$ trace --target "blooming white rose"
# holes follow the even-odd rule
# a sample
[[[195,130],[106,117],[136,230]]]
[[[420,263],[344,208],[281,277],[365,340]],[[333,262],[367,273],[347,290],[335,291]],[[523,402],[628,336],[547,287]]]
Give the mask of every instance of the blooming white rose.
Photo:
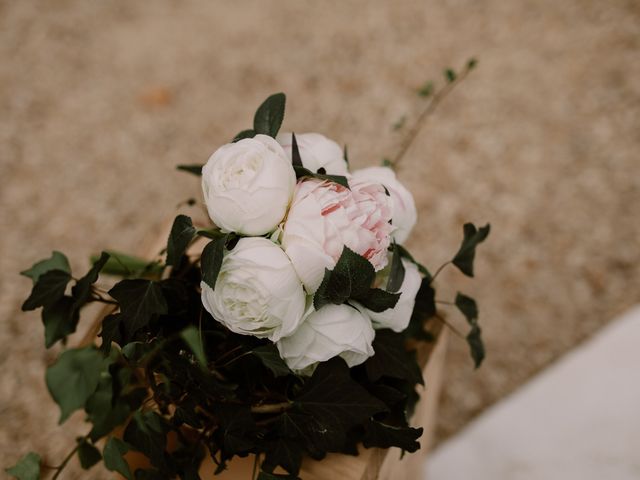
[[[396,242],[401,244],[407,239],[417,220],[417,212],[413,196],[398,180],[393,170],[387,167],[369,167],[357,171],[352,174],[354,178],[380,183],[386,187],[390,195],[393,202],[393,208],[392,223],[395,228],[393,235]]]
[[[316,174],[320,168],[324,168],[326,174],[337,175],[347,175],[348,171],[348,166],[344,158],[344,152],[337,143],[321,134],[315,133],[305,133],[301,134],[296,134],[296,140],[303,166]],[[292,150],[292,133],[288,132],[278,134],[276,138],[291,160]]]
[[[264,135],[257,135],[253,138],[248,138],[222,146],[211,156],[202,170],[202,185],[208,213],[215,224],[225,231],[231,231],[249,235],[261,235],[273,231],[284,217],[288,208],[296,182],[296,176],[290,161],[280,145],[271,137]]]
[[[316,292],[324,275],[325,268],[333,269],[345,246],[368,259],[377,271],[385,267],[387,263],[387,250],[390,244],[392,203],[381,184],[354,179],[349,181],[350,190],[336,183],[314,179],[307,179],[297,184],[292,204],[282,231],[282,245],[292,262],[308,293]]]
[[[336,356],[342,357],[350,368],[360,364],[374,354],[372,344],[375,334],[369,319],[361,310],[361,306],[353,307],[346,304],[338,305],[328,304],[317,310],[312,310],[293,334],[280,340],[277,344],[280,355],[291,369],[302,374],[311,374],[317,363],[326,361]]]
[[[281,248],[269,240],[261,237],[241,238],[235,247],[225,256],[213,291],[205,282],[201,283],[203,305],[214,318],[235,333],[269,338],[272,342],[290,334],[298,327],[304,315],[306,306],[306,297],[300,281],[288,257]]]
[[[416,265],[412,262],[402,259],[405,271],[403,282],[398,292],[401,294],[394,308],[385,310],[381,312],[375,312],[365,309],[372,322],[374,329],[389,328],[396,332],[401,332],[406,329],[409,324],[414,308],[416,295],[422,282],[422,278]],[[388,275],[383,275],[380,279],[380,285],[383,289],[388,279]]]

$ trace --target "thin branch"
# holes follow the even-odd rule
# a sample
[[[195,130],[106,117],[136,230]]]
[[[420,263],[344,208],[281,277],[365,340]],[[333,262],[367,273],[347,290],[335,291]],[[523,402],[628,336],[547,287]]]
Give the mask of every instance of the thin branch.
[[[446,326],[455,334],[459,337],[464,340],[466,340],[466,336],[450,323],[443,317],[437,314],[433,315],[438,319]]]
[[[275,413],[281,413],[287,410],[292,407],[292,402],[287,401],[282,403],[272,404],[256,405],[251,407],[251,412],[256,414]]]
[[[439,267],[431,278],[429,282],[429,284],[432,284],[435,280],[436,278],[445,267],[452,263],[451,261],[447,261]]]
[[[391,167],[396,171],[400,163],[417,137],[426,119],[435,111],[437,107],[442,101],[459,83],[463,81],[473,68],[468,65],[454,80],[450,81],[441,89],[431,96],[431,100],[423,110],[407,136],[401,145],[398,152],[391,162]]]
[[[52,468],[56,470],[56,473],[53,475],[52,480],[56,480],[71,459],[78,450],[80,445],[80,441],[76,445],[69,453],[64,459],[60,465]],[[83,440],[84,442],[88,436],[85,436]]]

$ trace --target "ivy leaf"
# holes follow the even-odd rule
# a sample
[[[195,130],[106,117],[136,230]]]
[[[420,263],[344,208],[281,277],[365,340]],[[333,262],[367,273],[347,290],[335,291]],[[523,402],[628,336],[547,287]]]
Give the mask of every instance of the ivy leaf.
[[[395,249],[400,253],[401,257],[407,260],[416,265],[419,271],[422,275],[426,277],[430,280],[432,276],[431,275],[427,268],[415,260],[413,256],[409,252],[407,249],[400,245],[395,244]]]
[[[219,272],[223,261],[225,246],[227,242],[230,238],[230,234],[226,234],[221,237],[208,243],[204,248],[201,257],[202,280],[210,287],[214,289]]]
[[[75,332],[79,317],[78,311],[74,308],[75,302],[72,297],[64,296],[57,301],[54,305],[44,308],[42,314],[42,319],[45,329],[45,347],[49,348],[59,340],[63,339],[68,335]]]
[[[118,313],[109,315],[102,320],[102,327],[99,336],[103,339],[99,349],[106,355],[109,354],[113,342],[120,344],[122,344],[124,336],[122,321],[122,314]]]
[[[110,258],[110,254],[106,252],[102,252],[100,257],[95,261],[87,274],[78,280],[76,284],[72,289],[72,296],[74,300],[73,308],[77,311],[85,304],[86,304],[90,297],[92,285],[98,280],[99,274]]]
[[[141,279],[125,279],[116,284],[108,293],[118,302],[121,310],[120,318],[128,335],[132,335],[143,326],[147,325],[150,320],[156,315],[160,315],[168,313],[168,306],[160,285],[153,281]]]
[[[347,177],[339,175],[332,175],[317,173],[315,173],[302,166],[294,165],[294,170],[296,174],[296,178],[299,179],[303,177],[308,177],[317,179],[330,181],[338,184],[348,189],[350,189]]]
[[[416,295],[413,311],[408,328],[403,332],[407,337],[414,338],[418,340],[430,341],[434,338],[424,330],[425,321],[432,317],[436,314],[435,291],[431,284],[431,276],[422,279],[420,287]]]
[[[193,225],[191,218],[185,215],[178,215],[175,219],[172,226],[167,245],[167,257],[166,261],[167,265],[171,265],[176,266],[190,243],[196,235],[196,230]]]
[[[114,398],[114,387],[112,375],[105,375],[100,380],[97,389],[87,400],[85,404],[85,410],[87,414],[88,421],[92,423],[92,428],[89,434],[90,439],[94,442],[113,431],[117,427],[125,423],[130,414],[130,406],[123,397]]]
[[[41,457],[37,454],[33,452],[29,452],[19,460],[17,464],[12,467],[5,469],[6,473],[14,477],[18,480],[40,480],[40,469]]]
[[[203,165],[197,164],[183,164],[176,166],[177,170],[183,171],[197,176],[201,176],[202,175],[202,171]]]
[[[280,128],[284,117],[286,98],[285,93],[277,93],[268,97],[260,106],[257,110],[254,117],[254,129],[257,134],[264,134],[275,138]]]
[[[138,276],[157,275],[162,273],[163,266],[156,262],[134,256],[111,250],[104,251],[110,255],[106,263],[102,268],[101,273],[123,277]],[[100,258],[93,254],[90,260],[94,263]]]
[[[201,335],[199,331],[196,327],[192,325],[183,330],[180,334],[182,338],[192,351],[199,363],[203,368],[207,368],[207,359],[203,345]]]
[[[486,239],[490,232],[490,225],[488,224],[485,226],[478,229],[471,223],[466,223],[463,228],[464,232],[464,237],[459,250],[456,254],[452,261],[452,263],[458,267],[462,273],[470,277],[474,276],[473,264],[475,256],[475,248]]]
[[[50,393],[60,408],[61,412],[59,423],[63,423],[73,411],[83,407],[88,399],[97,388],[104,359],[100,353],[93,346],[79,349],[70,349],[63,352],[58,359],[46,372],[46,383]]]
[[[481,330],[480,326],[476,324],[472,328],[466,338],[468,344],[470,348],[470,352],[473,359],[476,370],[481,365],[485,357],[485,350],[481,335]]]
[[[45,273],[52,270],[60,270],[70,274],[71,272],[70,266],[67,257],[62,253],[58,251],[53,251],[51,258],[42,260],[34,264],[30,269],[20,272],[21,275],[31,278],[34,284],[37,283],[40,276]]]
[[[369,380],[376,383],[380,378],[387,377],[405,380],[413,384],[419,384],[424,385],[422,373],[415,359],[415,352],[410,352],[406,349],[403,335],[387,329],[377,330],[373,345],[374,355],[365,362],[365,367]]]
[[[280,356],[276,346],[271,344],[256,348],[251,351],[252,354],[260,359],[264,366],[268,368],[273,373],[275,377],[285,376],[291,373],[289,368]]]
[[[134,480],[128,463],[123,456],[131,449],[124,441],[112,436],[108,440],[103,450],[104,464],[108,470],[117,472],[124,476],[128,480]]]
[[[400,297],[401,293],[393,293],[377,288],[370,288],[365,295],[361,295],[354,298],[366,308],[374,312],[382,312],[388,309],[395,307]]]
[[[22,311],[34,310],[39,307],[52,307],[59,299],[63,297],[68,283],[71,279],[70,273],[62,270],[51,270],[40,275],[37,282],[34,285],[30,295],[22,306]]]
[[[170,429],[161,416],[151,410],[143,413],[137,410],[125,430],[123,437],[124,441],[134,449],[142,453],[149,458],[154,466],[165,471],[168,467],[165,457],[165,451],[167,440],[167,434]]]
[[[292,133],[292,165],[295,167],[303,167],[303,165],[295,133]]]
[[[405,275],[405,269],[402,260],[402,254],[398,245],[394,243],[389,276],[387,283],[386,290],[393,293],[398,292],[402,286]]]
[[[94,446],[83,439],[79,444],[77,453],[79,458],[80,463],[82,468],[86,470],[90,468],[102,460],[102,456],[99,450]]]
[[[272,471],[279,466],[283,467],[289,474],[298,474],[302,461],[302,446],[299,441],[283,438],[278,438],[268,443],[266,450],[266,456],[262,464],[264,470]]]
[[[334,442],[338,443],[345,438],[349,429],[373,415],[386,410],[386,406],[378,399],[372,396],[359,384],[351,378],[349,369],[343,359],[336,357],[319,365],[313,375],[306,383],[298,396],[294,400],[294,407],[312,416],[322,425],[334,432]]]
[[[343,304],[347,299],[365,296],[369,292],[375,276],[375,271],[373,266],[368,260],[354,252],[345,246],[340,257],[333,270],[325,270],[325,275],[321,284],[314,297],[314,307],[318,310],[323,306],[330,303],[337,304]]]
[[[370,420],[365,426],[365,434],[363,440],[363,444],[365,448],[377,447],[382,448],[398,447],[405,451],[413,453],[420,448],[420,443],[416,441],[423,434],[423,428],[399,427],[384,424],[375,420]]]
[[[232,143],[234,143],[240,140],[247,138],[251,138],[255,137],[256,133],[257,132],[252,129],[248,129],[240,132],[233,138]]]
[[[465,317],[470,325],[472,326],[477,323],[476,321],[478,317],[478,310],[476,302],[474,299],[459,292],[458,292],[455,299],[455,304],[460,311]]]
[[[457,76],[456,72],[452,69],[449,68],[444,71],[444,75],[447,81],[450,83],[454,82],[456,80]]]

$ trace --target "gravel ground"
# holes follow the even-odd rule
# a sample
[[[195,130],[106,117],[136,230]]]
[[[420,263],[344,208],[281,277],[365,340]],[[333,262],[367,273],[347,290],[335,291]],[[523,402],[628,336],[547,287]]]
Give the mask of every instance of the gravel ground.
[[[177,2],[0,1],[0,252],[0,465],[6,466],[31,448],[44,453],[55,464],[76,435],[85,431],[78,416],[61,428],[56,425],[58,414],[44,387],[43,372],[52,355],[44,351],[38,315],[18,312],[30,284],[16,273],[56,249],[67,252],[76,271],[87,268],[87,256],[105,247],[134,251],[149,232],[157,229],[183,199],[199,194],[196,180],[173,170],[175,164],[203,162],[215,148],[249,125],[255,107],[269,94],[280,90],[288,93],[287,129],[320,131],[349,146],[353,164],[365,167],[396,151],[401,137],[390,125],[405,114],[411,122],[421,105],[415,89],[450,65],[462,65],[471,55],[479,58],[479,67],[441,106],[409,152],[400,175],[415,194],[422,220],[408,247],[432,269],[449,258],[458,245],[463,221],[492,222],[493,234],[478,254],[476,282],[448,270],[442,277],[440,297],[448,300],[458,288],[479,298],[489,357],[483,367],[474,373],[463,342],[453,342],[447,367],[447,380],[438,427],[440,440],[452,434],[478,413],[597,330],[619,312],[640,300],[640,135],[640,8],[636,1],[549,0],[510,2],[496,0],[304,2],[297,1]],[[99,470],[78,475],[73,468],[61,478],[109,478]],[[450,321],[464,325],[452,312]]]

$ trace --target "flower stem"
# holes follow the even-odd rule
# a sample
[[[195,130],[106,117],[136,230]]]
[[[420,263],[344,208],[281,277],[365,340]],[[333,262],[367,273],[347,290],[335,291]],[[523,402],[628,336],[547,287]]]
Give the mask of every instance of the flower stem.
[[[51,480],[56,480],[59,476],[68,463],[77,451],[79,449],[80,443],[79,441],[76,445],[69,453],[64,459],[60,465],[56,467],[51,467],[56,470],[56,472],[53,476]],[[82,441],[86,440],[87,436],[86,435]]]
[[[438,268],[432,277],[429,283],[430,284],[432,284],[436,278],[445,267],[452,263],[451,261],[447,261]]]

